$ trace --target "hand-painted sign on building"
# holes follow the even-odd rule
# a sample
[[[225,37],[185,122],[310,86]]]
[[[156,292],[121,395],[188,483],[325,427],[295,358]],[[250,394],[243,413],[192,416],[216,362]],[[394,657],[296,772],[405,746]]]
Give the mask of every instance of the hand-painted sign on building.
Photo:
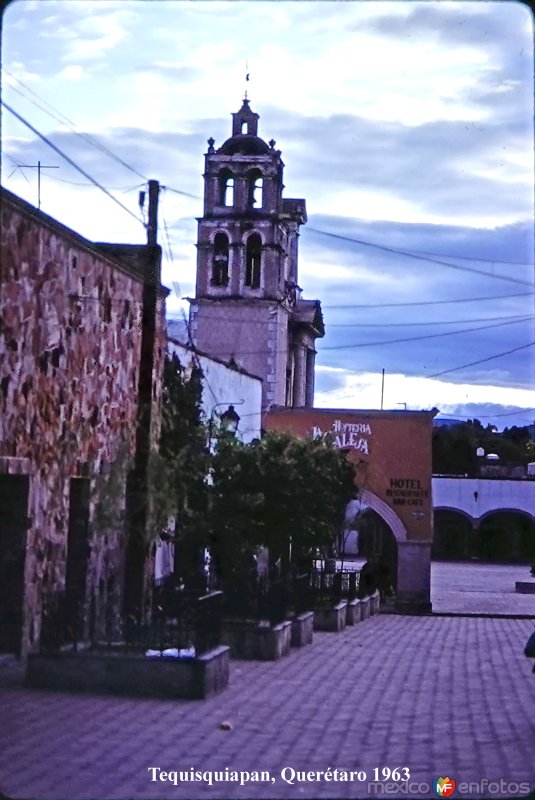
[[[430,559],[432,535],[432,508],[431,485],[432,454],[431,450],[433,418],[437,411],[394,411],[280,407],[270,409],[263,419],[265,429],[286,431],[306,438],[321,438],[332,442],[332,446],[347,453],[347,458],[355,467],[355,481],[360,490],[358,505],[353,511],[365,510],[361,503],[380,516],[392,535],[381,524],[382,540],[374,539],[372,545],[376,552],[397,552],[397,566],[392,562],[392,574],[397,576],[397,607],[402,610],[430,611]],[[356,536],[352,544],[357,551]],[[366,519],[373,520],[373,516],[369,513]]]
[[[368,438],[373,433],[369,423],[349,423],[336,419],[332,424],[330,430],[324,431],[318,426],[313,426],[311,435],[314,439],[323,437],[328,435],[332,438],[334,446],[341,449],[351,449],[359,451],[367,455],[369,454],[369,442]]]
[[[422,488],[420,479],[408,479],[392,478],[390,481],[390,487],[386,491],[387,498],[392,498],[393,505],[402,505],[423,506],[429,495],[428,489]]]

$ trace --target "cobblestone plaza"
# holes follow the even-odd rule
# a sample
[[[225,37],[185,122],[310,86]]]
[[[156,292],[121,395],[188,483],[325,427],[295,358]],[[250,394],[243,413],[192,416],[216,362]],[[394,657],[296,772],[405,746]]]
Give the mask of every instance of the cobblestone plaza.
[[[453,797],[513,797],[535,789],[535,676],[522,651],[535,620],[535,600],[531,600],[532,619],[519,617],[518,596],[503,589],[512,577],[525,577],[528,568],[434,564],[434,603],[448,613],[448,586],[454,586],[457,608],[451,608],[452,615],[408,616],[380,614],[338,634],[315,633],[313,644],[277,662],[232,661],[230,688],[204,701],[168,701],[71,694],[22,688],[20,667],[4,665],[0,670],[0,790],[10,798],[49,800],[87,800],[140,798],[361,798],[388,795],[435,797],[431,781],[448,777],[458,783]],[[374,783],[376,770],[408,769],[409,782]],[[470,613],[477,593],[478,613],[496,616],[460,616],[463,594]],[[503,599],[501,613],[494,610],[498,594]],[[202,779],[182,781],[188,775],[194,777],[197,770]],[[352,779],[343,781],[344,769]]]

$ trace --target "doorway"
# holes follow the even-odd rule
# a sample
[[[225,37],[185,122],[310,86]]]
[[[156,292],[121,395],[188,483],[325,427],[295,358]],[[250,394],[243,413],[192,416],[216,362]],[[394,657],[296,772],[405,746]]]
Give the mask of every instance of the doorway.
[[[89,518],[90,482],[88,478],[72,478],[70,482],[69,501],[69,519],[65,584],[65,636],[67,641],[74,642],[83,637],[83,624],[88,562],[90,550],[89,539]]]
[[[24,576],[28,522],[28,508],[29,478],[26,476],[1,474],[0,479],[0,653],[20,655],[22,642],[24,591]]]

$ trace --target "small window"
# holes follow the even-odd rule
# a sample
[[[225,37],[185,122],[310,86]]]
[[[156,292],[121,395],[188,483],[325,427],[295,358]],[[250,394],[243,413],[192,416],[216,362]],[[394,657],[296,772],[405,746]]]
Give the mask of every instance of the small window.
[[[234,205],[234,178],[232,174],[229,170],[223,170],[219,175],[219,181],[220,205],[230,207]]]
[[[229,255],[229,244],[227,236],[219,232],[215,237],[214,242],[212,270],[212,276],[211,283],[215,286],[227,286],[229,281],[228,269]]]
[[[248,122],[242,122],[241,125],[241,134],[248,134],[249,132]]]
[[[248,174],[248,204],[250,208],[263,208],[263,175],[257,170],[256,170]]]
[[[246,266],[245,285],[254,288],[260,287],[261,265],[261,254],[262,242],[259,234],[253,234],[247,239],[246,254]]]

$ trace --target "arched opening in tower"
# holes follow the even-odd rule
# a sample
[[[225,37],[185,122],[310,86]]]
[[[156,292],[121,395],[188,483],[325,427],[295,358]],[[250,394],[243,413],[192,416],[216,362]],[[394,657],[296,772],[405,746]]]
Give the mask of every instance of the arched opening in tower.
[[[261,252],[262,242],[259,234],[253,234],[247,239],[246,254],[246,266],[245,285],[254,288],[260,287],[261,269]]]
[[[224,169],[219,174],[219,195],[220,205],[227,207],[230,207],[234,205],[234,177],[230,170]]]
[[[212,269],[212,276],[211,283],[215,286],[227,286],[229,281],[228,267],[229,259],[229,242],[227,236],[221,232],[215,235],[214,243],[214,247]]]
[[[248,206],[251,208],[263,208],[263,176],[259,170],[254,170],[248,174]]]

